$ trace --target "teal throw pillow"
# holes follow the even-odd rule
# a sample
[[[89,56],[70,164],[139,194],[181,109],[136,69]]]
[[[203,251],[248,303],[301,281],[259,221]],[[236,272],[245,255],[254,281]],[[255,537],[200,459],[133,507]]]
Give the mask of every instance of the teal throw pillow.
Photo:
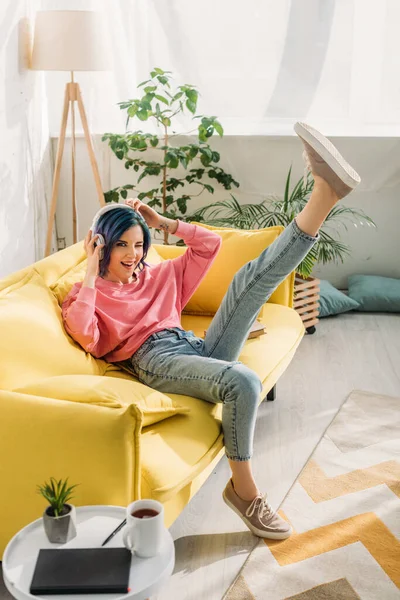
[[[359,308],[360,304],[337,289],[329,282],[321,279],[320,282],[320,310],[319,317],[325,317],[342,313]]]
[[[389,278],[380,276],[362,275],[351,275],[348,280],[348,288],[349,296],[354,300],[360,303],[359,311],[372,312],[400,312],[400,279]]]

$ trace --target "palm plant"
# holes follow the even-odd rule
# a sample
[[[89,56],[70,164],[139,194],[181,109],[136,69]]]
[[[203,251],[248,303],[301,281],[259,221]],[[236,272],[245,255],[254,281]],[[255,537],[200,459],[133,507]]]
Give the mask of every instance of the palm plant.
[[[314,186],[314,180],[310,172],[307,177],[299,179],[290,194],[291,165],[287,176],[283,199],[273,194],[258,204],[248,204],[240,205],[235,197],[231,193],[231,199],[215,203],[202,207],[189,216],[187,220],[207,223],[214,226],[231,227],[241,229],[256,229],[279,225],[286,227],[303,208],[307,202]],[[297,273],[305,279],[310,276],[316,263],[343,262],[346,256],[350,254],[350,247],[334,238],[338,225],[342,225],[347,230],[347,221],[349,220],[356,226],[365,222],[368,226],[376,226],[372,219],[366,215],[363,211],[338,204],[332,209],[319,232],[320,238],[297,268]]]

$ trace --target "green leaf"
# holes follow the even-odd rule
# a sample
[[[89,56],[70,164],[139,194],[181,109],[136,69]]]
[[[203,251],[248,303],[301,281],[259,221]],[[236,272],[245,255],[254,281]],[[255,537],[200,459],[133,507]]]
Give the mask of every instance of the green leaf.
[[[147,94],[155,91],[156,89],[157,91],[157,86],[147,86],[144,88],[144,92]]]
[[[177,168],[179,165],[179,161],[178,157],[174,156],[175,157],[171,157],[171,158],[168,162],[168,167],[171,168]]]
[[[189,111],[194,114],[196,109],[196,104],[190,100],[188,99],[185,104]]]
[[[137,87],[141,87],[151,81],[151,79],[144,81],[137,85]]]
[[[171,177],[170,178],[166,180],[166,187],[167,191],[172,191],[176,190],[177,187],[180,186],[184,187],[184,184],[182,180],[177,178]]]
[[[123,199],[127,199],[128,194],[127,190],[122,190],[121,189],[120,194]]]
[[[122,160],[124,157],[124,152],[120,150],[116,151],[115,153],[118,159]]]
[[[218,134],[222,137],[224,133],[223,127],[222,126],[218,121],[214,121],[214,127]]]
[[[158,199],[154,199],[154,200],[147,202],[148,206],[152,207],[152,208],[156,206],[158,207],[162,207],[162,203]]]
[[[185,214],[187,210],[187,200],[191,198],[187,194],[176,200],[178,207],[182,214]]]
[[[137,116],[140,120],[144,121],[148,119],[148,111],[146,110],[140,110],[137,112]]]
[[[169,104],[168,100],[164,97],[160,95],[157,95],[156,93],[155,98],[156,98],[160,101],[164,103],[169,106]]]
[[[150,139],[150,143],[152,147],[156,147],[158,145],[159,141],[157,137],[158,136],[155,136]]]
[[[283,211],[286,212],[289,200],[289,193],[290,179],[292,167],[292,165],[291,164],[287,177],[285,187],[284,196]]]
[[[61,497],[65,495],[66,489],[68,482],[68,477],[64,482],[62,486],[60,491],[59,492],[59,496],[61,496]],[[60,479],[59,485],[61,486],[62,482]]]
[[[193,159],[194,158],[197,156],[199,149],[199,148],[193,145],[191,145],[188,152],[189,158]]]
[[[136,114],[138,110],[138,106],[136,104],[131,106],[130,106],[127,112],[129,116],[130,117],[134,117]]]
[[[186,91],[186,95],[188,99],[189,100],[195,105],[196,105],[198,98],[198,94],[197,90],[193,89],[187,89]]]
[[[202,126],[204,125],[199,125],[198,130],[198,136],[200,141],[202,142],[206,142],[207,138],[207,130]]]
[[[171,120],[167,117],[163,117],[162,119],[162,123],[166,126],[171,126]]]

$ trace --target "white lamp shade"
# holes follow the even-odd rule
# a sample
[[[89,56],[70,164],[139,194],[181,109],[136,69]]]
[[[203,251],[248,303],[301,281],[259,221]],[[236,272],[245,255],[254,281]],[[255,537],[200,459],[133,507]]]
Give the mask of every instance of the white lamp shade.
[[[39,11],[36,16],[33,47],[32,53],[31,68],[37,70],[82,71],[109,70],[111,63],[108,51],[101,13],[92,11],[74,11]]]

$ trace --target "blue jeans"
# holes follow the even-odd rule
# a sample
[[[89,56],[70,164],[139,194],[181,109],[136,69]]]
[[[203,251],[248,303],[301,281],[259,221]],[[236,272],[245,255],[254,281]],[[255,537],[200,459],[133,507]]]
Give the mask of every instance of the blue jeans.
[[[235,274],[219,308],[211,322],[204,340],[196,336],[193,332],[174,327],[152,334],[130,358],[117,364],[127,371],[134,374],[140,381],[150,387],[165,393],[173,393],[191,396],[210,402],[223,404],[222,423],[226,455],[230,460],[249,461],[253,452],[253,441],[256,417],[262,386],[260,379],[255,372],[237,360],[254,322],[261,308],[281,282],[297,267],[318,239],[302,232],[294,219],[270,246],[256,258],[246,264]]]

